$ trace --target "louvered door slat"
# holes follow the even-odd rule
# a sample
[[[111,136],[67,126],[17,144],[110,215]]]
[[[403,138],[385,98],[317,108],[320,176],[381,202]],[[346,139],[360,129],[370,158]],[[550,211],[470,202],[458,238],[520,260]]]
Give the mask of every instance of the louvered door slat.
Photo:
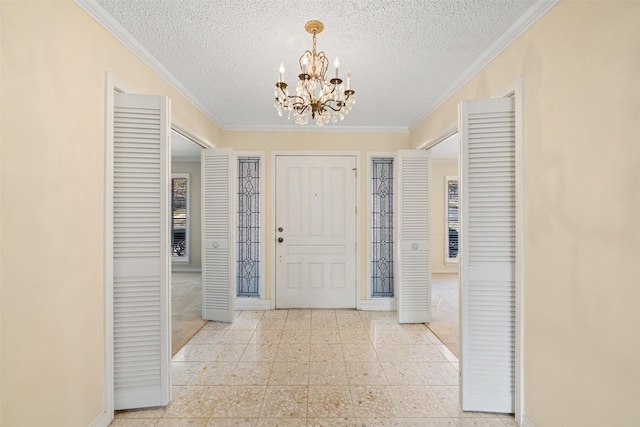
[[[510,413],[514,411],[515,371],[515,205],[515,126],[513,100],[507,98],[478,101],[464,101],[460,108],[460,129],[462,145],[462,188],[461,207],[462,229],[460,247],[461,252],[462,316],[461,335],[462,405],[464,410]]]
[[[234,261],[235,251],[235,243],[233,222],[234,216],[232,193],[233,151],[229,149],[208,149],[203,151],[202,163],[203,177],[203,215],[204,221],[203,270],[203,319],[232,322],[234,313],[235,287]]]
[[[169,400],[169,374],[170,346],[168,332],[168,228],[168,159],[167,155],[169,119],[168,100],[164,97],[124,94],[115,94],[113,165],[113,263],[114,403],[115,409],[124,409],[167,405]]]
[[[397,306],[399,323],[421,323],[430,322],[431,312],[430,257],[430,239],[429,235],[430,203],[429,186],[430,172],[430,160],[428,151],[408,150],[400,150],[399,155],[399,198],[398,247],[396,251],[399,255]]]

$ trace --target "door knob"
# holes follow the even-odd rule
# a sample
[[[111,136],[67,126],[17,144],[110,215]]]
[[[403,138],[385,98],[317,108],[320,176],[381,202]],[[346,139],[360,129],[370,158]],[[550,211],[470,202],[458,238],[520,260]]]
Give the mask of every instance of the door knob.
[[[276,240],[280,243],[281,243],[285,240],[281,237],[280,237]]]

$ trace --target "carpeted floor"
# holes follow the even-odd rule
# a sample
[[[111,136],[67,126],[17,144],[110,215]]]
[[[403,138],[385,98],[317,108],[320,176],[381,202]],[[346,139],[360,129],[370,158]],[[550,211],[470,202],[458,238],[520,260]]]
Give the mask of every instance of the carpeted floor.
[[[459,278],[458,274],[432,274],[432,319],[431,323],[427,325],[431,330],[455,356],[459,358],[460,354],[458,304],[459,299],[458,294],[458,282]]]
[[[176,354],[204,325],[207,322],[201,318],[202,313],[201,304],[202,277],[201,273],[183,272],[172,272],[172,356]]]

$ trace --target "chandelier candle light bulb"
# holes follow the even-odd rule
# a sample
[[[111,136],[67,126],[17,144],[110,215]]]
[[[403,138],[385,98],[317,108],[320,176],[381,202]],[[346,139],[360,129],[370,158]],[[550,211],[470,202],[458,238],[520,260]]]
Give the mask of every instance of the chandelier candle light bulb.
[[[345,115],[350,111],[355,101],[355,91],[351,89],[351,70],[347,74],[346,89],[343,84],[343,80],[339,78],[339,60],[336,56],[334,63],[335,77],[328,80],[326,76],[330,62],[323,51],[316,52],[316,35],[323,31],[324,27],[323,23],[313,19],[305,24],[305,30],[312,35],[313,44],[312,51],[306,50],[299,60],[300,71],[294,95],[289,95],[288,86],[284,81],[284,62],[280,66],[279,80],[276,85],[274,106],[281,117],[283,110],[288,110],[288,118],[293,114],[297,124],[304,125],[309,122],[309,115],[319,127],[330,122],[336,123],[338,119],[343,120]]]

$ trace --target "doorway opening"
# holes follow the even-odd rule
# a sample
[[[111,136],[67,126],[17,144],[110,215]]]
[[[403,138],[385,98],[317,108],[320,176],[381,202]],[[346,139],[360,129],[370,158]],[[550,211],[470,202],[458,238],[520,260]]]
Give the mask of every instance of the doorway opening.
[[[201,154],[203,147],[184,134],[172,129],[171,136],[171,219],[171,315],[172,357],[207,323],[202,317],[201,207]]]
[[[430,222],[432,235],[431,257],[432,279],[432,312],[431,323],[427,324],[431,330],[456,357],[460,358],[459,309],[459,278],[457,249],[459,228],[458,195],[460,146],[458,132],[454,133],[428,149],[431,153],[432,163],[432,179],[431,183],[432,197],[432,205]]]

